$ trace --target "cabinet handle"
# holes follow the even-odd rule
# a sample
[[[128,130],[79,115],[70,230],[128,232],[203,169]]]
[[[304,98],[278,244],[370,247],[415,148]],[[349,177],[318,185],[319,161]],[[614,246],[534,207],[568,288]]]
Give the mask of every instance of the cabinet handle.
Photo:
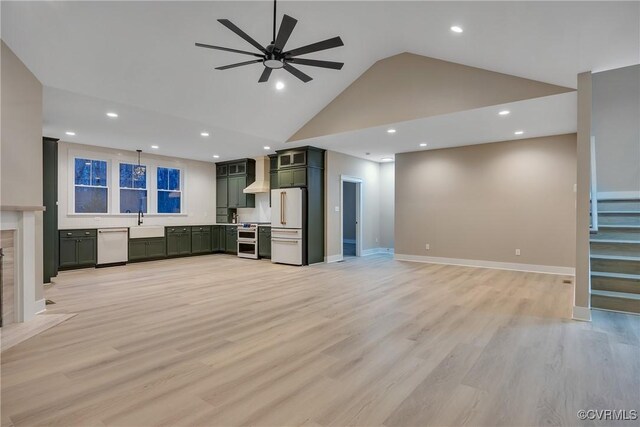
[[[68,232],[67,234],[66,232],[67,236],[72,236],[73,233],[72,232]]]
[[[90,232],[85,232],[85,235],[90,235]]]

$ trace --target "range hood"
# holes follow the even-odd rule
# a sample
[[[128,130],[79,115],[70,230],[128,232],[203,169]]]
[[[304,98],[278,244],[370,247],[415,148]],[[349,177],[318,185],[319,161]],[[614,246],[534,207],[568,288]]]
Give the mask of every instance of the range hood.
[[[255,169],[256,177],[255,181],[243,190],[244,193],[269,193],[270,189],[270,169],[269,158],[265,156],[262,156],[255,159]]]

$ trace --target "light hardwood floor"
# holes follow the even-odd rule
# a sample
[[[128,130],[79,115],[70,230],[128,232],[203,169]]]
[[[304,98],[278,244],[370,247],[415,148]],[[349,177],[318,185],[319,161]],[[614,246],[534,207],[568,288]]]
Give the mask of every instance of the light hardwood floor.
[[[276,426],[579,425],[578,409],[640,409],[640,317],[594,311],[592,323],[569,321],[573,287],[560,276],[450,266],[397,262],[382,254],[335,264],[297,268],[221,255],[212,255],[62,273],[46,296],[58,303],[48,308],[53,313],[78,313],[75,317],[2,353],[2,425],[127,426],[230,426],[241,425]]]

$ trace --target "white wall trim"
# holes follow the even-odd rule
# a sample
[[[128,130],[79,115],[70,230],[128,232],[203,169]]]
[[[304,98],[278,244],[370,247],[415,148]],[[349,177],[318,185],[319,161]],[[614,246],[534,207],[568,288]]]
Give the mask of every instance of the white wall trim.
[[[529,272],[564,275],[575,275],[575,268],[569,267],[511,263],[478,260],[460,259],[440,257],[435,257],[400,254],[395,254],[395,259],[401,261],[407,261],[428,263],[454,265],[505,270],[511,270]]]
[[[46,310],[46,301],[45,299],[41,299],[34,302],[34,310],[35,314],[39,314],[45,312]]]
[[[589,307],[573,306],[572,313],[572,319],[580,321],[585,321],[590,322],[591,320],[591,310]]]
[[[325,263],[333,263],[338,262],[343,260],[343,258],[342,254],[339,254],[335,255],[325,256]]]
[[[614,192],[597,192],[597,196],[600,201],[612,200],[613,199],[640,199],[640,191],[618,191]]]
[[[362,256],[367,256],[377,254],[393,254],[395,249],[391,248],[387,248],[377,247],[379,248],[374,248],[366,249],[362,251]]]

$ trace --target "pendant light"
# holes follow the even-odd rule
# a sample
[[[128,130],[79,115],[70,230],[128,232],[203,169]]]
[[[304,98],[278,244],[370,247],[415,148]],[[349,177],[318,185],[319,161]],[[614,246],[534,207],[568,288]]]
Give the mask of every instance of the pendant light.
[[[140,179],[145,174],[146,170],[145,166],[141,166],[141,154],[142,150],[138,149],[136,151],[138,154],[138,163],[134,168],[133,172],[134,176],[134,179]]]

